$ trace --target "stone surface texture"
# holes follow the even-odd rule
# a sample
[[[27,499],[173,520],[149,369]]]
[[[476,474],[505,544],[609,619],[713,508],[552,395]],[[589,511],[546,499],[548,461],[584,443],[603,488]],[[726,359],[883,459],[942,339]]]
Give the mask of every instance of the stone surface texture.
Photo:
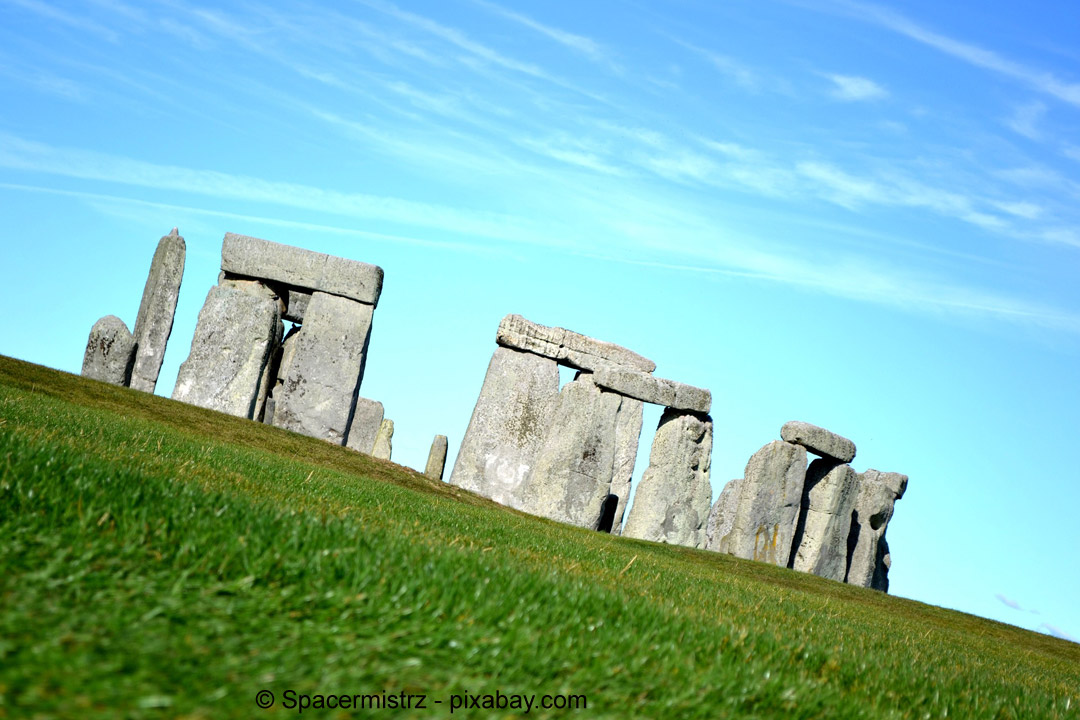
[[[233,233],[226,233],[223,243],[221,270],[231,274],[280,282],[290,287],[309,291],[317,291],[347,298],[371,305],[377,305],[383,283],[383,270],[377,266]]]
[[[358,397],[355,406],[352,421],[350,425],[346,442],[346,446],[354,450],[367,454],[372,454],[378,432],[384,418],[384,407],[382,403],[368,398]]]
[[[784,424],[781,430],[781,436],[784,441],[800,445],[815,454],[845,463],[851,462],[856,454],[856,447],[853,441],[820,427],[804,422],[792,421]]]
[[[557,362],[549,358],[500,346],[493,354],[476,404],[451,473],[451,484],[490,498],[499,503],[520,509],[520,489],[531,472],[548,424],[550,412],[559,392],[559,378]]]
[[[879,560],[879,545],[883,542],[888,524],[892,516],[895,502],[903,496],[909,477],[898,473],[887,473],[870,469],[858,475],[858,492],[852,526],[849,536],[849,558],[846,582],[865,587],[871,586]]]
[[[497,332],[496,341],[499,345],[540,355],[581,370],[593,371],[612,366],[624,366],[648,373],[656,369],[655,363],[626,348],[586,336],[563,328],[542,326],[518,315],[510,314],[502,319]]]
[[[111,314],[100,319],[92,326],[85,349],[81,373],[82,376],[122,386],[128,386],[136,353],[136,345],[133,335],[121,319]]]
[[[711,407],[711,391],[670,380],[655,377],[647,373],[623,368],[606,368],[596,372],[595,381],[597,385],[629,397],[661,406],[703,414],[707,414]]]
[[[189,358],[181,365],[172,396],[176,400],[250,419],[255,409],[264,369],[279,338],[277,334],[280,330],[280,308],[278,303],[264,296],[232,286],[213,286],[199,314]]]
[[[286,351],[290,354],[282,385],[275,392],[274,425],[340,445],[345,444],[346,435],[360,386],[371,327],[374,306],[335,295],[315,292],[308,307],[303,325]]]
[[[858,475],[849,465],[824,458],[817,458],[808,467],[804,489],[802,513],[795,539],[796,547],[791,563],[793,569],[842,582],[847,573],[848,541],[853,513],[858,494]]]
[[[712,442],[712,420],[708,417],[669,409],[665,410],[655,434],[650,455],[650,463],[640,482],[623,531],[624,536],[699,548],[704,546],[705,527],[710,510],[711,490],[709,479]]]
[[[601,512],[610,493],[615,453],[616,421],[621,401],[620,395],[603,391],[592,382],[589,373],[581,373],[578,378],[564,385],[553,407],[547,431],[536,456],[534,468],[520,489],[521,509],[532,514],[591,529],[599,528]]]
[[[372,454],[374,457],[386,460],[390,460],[392,455],[392,439],[394,432],[394,424],[392,420],[388,419],[383,419],[380,425],[373,447]]]
[[[705,541],[704,548],[708,550],[719,551],[721,539],[729,535],[734,525],[735,516],[738,505],[740,489],[742,479],[738,478],[730,481],[725,485],[712,507],[706,524]]]
[[[436,435],[433,439],[426,464],[424,474],[428,477],[434,480],[441,480],[444,472],[448,446],[448,438],[444,435]]]
[[[887,593],[889,588],[888,574],[892,563],[890,550],[886,539],[882,537],[878,545],[877,554],[877,560],[874,573],[870,587],[876,590]]]
[[[289,288],[286,292],[286,310],[283,316],[285,320],[297,323],[303,322],[307,307],[311,299],[311,293]]]
[[[615,452],[610,493],[617,497],[617,504],[613,516],[610,530],[611,534],[620,534],[631,489],[632,479],[636,461],[643,420],[643,403],[633,398],[623,397],[616,417],[615,436]]]
[[[749,460],[738,488],[739,493],[730,531],[715,540],[718,550],[738,557],[771,563],[783,567],[788,565],[799,518],[807,466],[806,448],[782,441],[773,441],[757,451]]]
[[[141,301],[133,333],[137,347],[130,382],[132,388],[148,392],[154,392],[172,327],[185,265],[186,243],[175,227],[171,233],[160,239],[153,257]]]

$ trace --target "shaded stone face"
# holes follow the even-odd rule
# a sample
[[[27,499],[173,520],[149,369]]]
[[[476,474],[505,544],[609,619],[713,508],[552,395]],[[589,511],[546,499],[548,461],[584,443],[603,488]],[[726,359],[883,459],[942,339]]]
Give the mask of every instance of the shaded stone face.
[[[388,419],[383,419],[375,440],[371,456],[390,461],[392,453],[392,439],[394,432],[394,424],[392,420]]]
[[[346,435],[360,386],[370,332],[374,306],[338,296],[318,292],[313,294],[300,330],[285,348],[282,363],[285,368],[283,383],[275,392],[274,425],[340,445],[345,443]]]
[[[616,498],[616,506],[613,513],[610,530],[611,534],[621,534],[627,502],[629,498],[643,421],[643,403],[633,398],[623,397],[616,417],[615,438],[615,454],[612,473],[611,492]]]
[[[250,419],[256,407],[265,367],[275,346],[280,340],[280,308],[269,291],[262,294],[230,286],[215,286],[210,290],[199,315],[189,357],[181,366],[172,397],[176,400]]]
[[[135,340],[124,322],[114,315],[108,315],[98,320],[91,329],[84,355],[81,373],[82,376],[126,387],[130,379],[136,351]]]
[[[705,550],[720,551],[720,540],[730,534],[733,528],[738,505],[742,478],[731,480],[725,485],[710,512],[706,526],[705,541]]]
[[[738,488],[738,495],[730,531],[716,540],[719,550],[742,558],[767,562],[783,567],[788,565],[799,516],[807,467],[807,456],[804,447],[781,441],[773,441],[757,451],[749,460]]]
[[[367,454],[372,454],[378,432],[384,418],[384,408],[382,403],[368,398],[358,397],[355,405],[353,417],[348,433],[346,446],[354,450]]]
[[[705,526],[710,511],[711,489],[709,478],[712,443],[712,421],[708,417],[666,409],[657,428],[650,455],[650,463],[640,482],[623,531],[623,536],[700,548],[705,543]]]
[[[554,405],[544,440],[537,453],[534,467],[520,489],[521,510],[562,522],[592,529],[598,529],[604,504],[610,494],[615,453],[616,421],[621,401],[620,396],[603,391],[594,384],[587,373],[583,373],[579,378],[563,386]]]
[[[787,442],[801,445],[811,452],[820,456],[833,459],[839,462],[848,463],[854,459],[856,452],[856,448],[853,441],[820,427],[804,422],[792,421],[784,424],[781,430],[781,438]]]
[[[655,377],[647,373],[621,368],[605,368],[596,373],[595,381],[597,385],[626,396],[650,403],[679,410],[707,414],[711,407],[711,391],[670,380]]]
[[[552,406],[559,392],[558,364],[552,359],[500,346],[492,356],[476,405],[456,459],[450,480],[451,484],[478,493],[502,504],[517,508],[521,507],[520,491],[525,479],[531,472],[548,426]]]
[[[842,582],[847,574],[848,542],[854,508],[858,493],[857,474],[850,466],[830,459],[820,458],[813,461],[808,468],[803,497],[803,508],[795,540],[797,547],[791,565],[793,569]]]
[[[848,546],[849,558],[846,582],[865,587],[871,586],[879,561],[879,547],[883,543],[887,527],[893,513],[895,501],[903,495],[908,481],[907,476],[897,473],[885,473],[872,469],[858,475],[858,492]]]
[[[448,447],[448,441],[446,436],[442,435],[436,435],[433,440],[425,468],[425,476],[434,480],[441,480],[443,475]]]
[[[615,365],[627,367],[648,373],[655,370],[655,363],[621,346],[597,340],[563,328],[543,326],[515,314],[504,316],[497,331],[496,341],[499,345],[540,355],[581,370],[594,371]]]
[[[170,234],[161,238],[152,260],[140,305],[133,333],[137,346],[130,384],[132,388],[148,392],[154,392],[173,324],[186,258],[186,243],[175,228]]]

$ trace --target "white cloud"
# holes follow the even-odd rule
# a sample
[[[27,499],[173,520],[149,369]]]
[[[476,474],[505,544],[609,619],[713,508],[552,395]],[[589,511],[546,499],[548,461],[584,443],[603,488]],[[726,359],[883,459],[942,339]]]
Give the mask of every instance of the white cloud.
[[[1029,139],[1039,141],[1042,137],[1042,133],[1038,126],[1045,114],[1047,109],[1044,103],[1036,101],[1017,107],[1012,116],[1005,121],[1006,125],[1015,132]]]
[[[495,13],[529,28],[567,47],[588,57],[592,60],[605,64],[610,68],[617,71],[618,67],[611,59],[609,53],[597,42],[590,38],[565,31],[540,22],[531,17],[512,11],[484,0],[472,0],[477,4]]]
[[[834,98],[845,101],[867,101],[883,99],[888,96],[888,92],[882,87],[873,81],[865,77],[833,74],[827,74],[826,77],[833,82],[834,86],[830,93]]]
[[[759,88],[761,81],[757,73],[745,64],[729,56],[718,53],[669,35],[670,40],[692,51],[708,60],[712,66],[722,74],[728,77],[741,86],[748,89],[755,89]]]
[[[1067,640],[1076,643],[1080,643],[1080,639],[1074,637],[1057,627],[1048,623],[1042,623],[1037,630],[1061,639]]]

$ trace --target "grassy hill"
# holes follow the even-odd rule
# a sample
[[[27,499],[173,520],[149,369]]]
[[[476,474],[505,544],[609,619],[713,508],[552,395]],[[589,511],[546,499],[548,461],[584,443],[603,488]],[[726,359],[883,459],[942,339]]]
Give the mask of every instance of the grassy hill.
[[[299,713],[302,696],[360,703],[383,697],[383,710],[306,710],[318,717],[485,717],[510,712],[482,707],[516,693],[533,700],[530,717],[1080,718],[1080,645],[975,617],[728,556],[602,535],[516,513],[402,467],[278,429],[0,357],[0,717],[282,717]],[[540,709],[543,695],[585,695],[586,709]],[[269,711],[258,708],[255,695],[266,689],[275,695]]]

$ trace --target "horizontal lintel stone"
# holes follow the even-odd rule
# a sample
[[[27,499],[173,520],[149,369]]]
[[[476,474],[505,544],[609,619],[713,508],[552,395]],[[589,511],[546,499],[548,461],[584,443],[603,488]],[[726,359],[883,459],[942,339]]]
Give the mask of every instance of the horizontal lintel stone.
[[[499,325],[496,341],[501,346],[529,352],[553,359],[561,363],[581,370],[594,371],[614,366],[629,367],[649,374],[657,368],[654,362],[622,346],[592,338],[563,328],[544,326],[530,321],[519,315],[511,314],[504,317]]]
[[[662,378],[658,378],[646,373],[619,368],[604,368],[595,373],[594,381],[598,386],[632,398],[674,409],[706,414],[711,410],[711,394],[709,390]]]
[[[856,447],[854,442],[828,430],[805,422],[791,421],[782,425],[781,436],[784,441],[802,446],[811,452],[820,456],[833,458],[843,463],[851,462],[856,454]]]

